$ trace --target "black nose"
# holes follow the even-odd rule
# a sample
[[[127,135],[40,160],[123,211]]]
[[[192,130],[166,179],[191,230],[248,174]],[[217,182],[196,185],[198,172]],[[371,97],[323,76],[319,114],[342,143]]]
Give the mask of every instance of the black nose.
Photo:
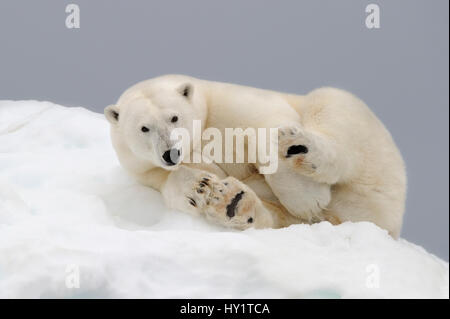
[[[167,165],[172,166],[177,164],[180,157],[181,151],[177,149],[171,149],[164,152],[163,156],[162,156]]]

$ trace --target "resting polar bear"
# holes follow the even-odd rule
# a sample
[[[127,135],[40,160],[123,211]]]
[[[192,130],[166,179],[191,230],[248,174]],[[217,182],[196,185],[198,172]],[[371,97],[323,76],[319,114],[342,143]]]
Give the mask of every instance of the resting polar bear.
[[[333,223],[348,221],[370,221],[387,230],[393,237],[398,237],[401,229],[406,191],[406,176],[403,160],[391,136],[384,126],[362,101],[347,92],[332,88],[317,89],[304,96],[276,92],[224,83],[206,81],[182,75],[166,75],[138,83],[123,93],[116,104],[105,107],[105,116],[111,124],[111,138],[119,160],[125,169],[141,183],[159,190],[168,206],[182,211],[205,216],[209,219],[226,226],[240,229],[274,227],[283,227],[295,223],[327,220]],[[213,126],[223,133],[225,128],[279,128],[278,142],[279,158],[277,171],[272,174],[260,175],[258,170],[261,164],[181,163],[180,151],[169,137],[175,127],[182,127],[193,133],[193,120],[201,120],[202,130]],[[190,151],[199,147],[191,139]]]

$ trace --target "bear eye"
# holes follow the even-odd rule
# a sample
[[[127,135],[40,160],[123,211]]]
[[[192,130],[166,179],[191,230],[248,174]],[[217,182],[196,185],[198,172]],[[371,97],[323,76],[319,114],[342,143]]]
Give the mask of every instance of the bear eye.
[[[149,131],[149,130],[146,126],[142,126],[141,129],[142,133],[143,131],[144,133]]]
[[[178,120],[178,116],[174,116],[171,118],[171,122],[173,123],[176,123]]]

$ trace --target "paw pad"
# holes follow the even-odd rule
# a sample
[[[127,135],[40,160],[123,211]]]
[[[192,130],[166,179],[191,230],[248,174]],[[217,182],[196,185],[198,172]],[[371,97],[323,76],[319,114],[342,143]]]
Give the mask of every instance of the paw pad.
[[[289,157],[293,155],[300,154],[304,154],[308,153],[308,149],[306,146],[302,145],[293,145],[289,147],[287,151],[286,157]]]
[[[242,198],[244,194],[244,191],[241,191],[234,197],[229,205],[227,205],[226,209],[226,213],[229,218],[231,218],[235,216],[235,213],[236,207],[238,203]]]

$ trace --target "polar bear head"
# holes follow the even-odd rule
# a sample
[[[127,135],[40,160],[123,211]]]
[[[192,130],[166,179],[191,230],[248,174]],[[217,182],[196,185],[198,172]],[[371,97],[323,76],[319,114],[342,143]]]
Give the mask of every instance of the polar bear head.
[[[113,144],[121,162],[127,166],[125,162],[133,166],[140,165],[155,166],[170,170],[175,169],[181,161],[187,150],[192,150],[197,145],[193,145],[193,120],[200,120],[203,126],[206,119],[206,100],[200,86],[195,84],[194,79],[183,76],[164,76],[139,83],[127,90],[119,99],[116,105],[111,105],[105,108],[104,113],[111,126],[111,135]],[[189,132],[190,140],[183,139],[181,143],[171,138],[172,131],[178,128],[183,128]]]

